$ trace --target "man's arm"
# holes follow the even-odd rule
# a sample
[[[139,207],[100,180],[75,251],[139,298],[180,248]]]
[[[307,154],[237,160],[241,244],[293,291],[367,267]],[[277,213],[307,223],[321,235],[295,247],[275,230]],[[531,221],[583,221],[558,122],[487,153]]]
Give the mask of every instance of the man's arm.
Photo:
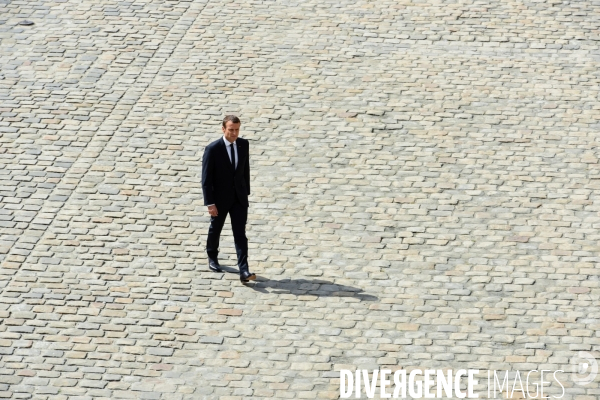
[[[204,152],[202,163],[202,186],[204,201],[204,206],[213,205],[215,204],[213,192],[213,183],[214,161],[212,155],[212,151],[207,147]]]
[[[244,171],[244,177],[246,185],[247,190],[247,194],[250,195],[250,170],[249,157],[250,153],[249,148],[249,144],[248,142],[248,147],[247,154]]]

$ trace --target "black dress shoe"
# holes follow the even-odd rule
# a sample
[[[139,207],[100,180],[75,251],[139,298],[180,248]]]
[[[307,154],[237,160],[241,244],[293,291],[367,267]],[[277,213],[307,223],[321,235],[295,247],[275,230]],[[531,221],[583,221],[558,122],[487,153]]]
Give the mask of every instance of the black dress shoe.
[[[243,282],[248,282],[256,279],[256,275],[254,273],[250,273],[250,272],[246,270],[247,271],[241,271],[240,274],[240,280]]]
[[[215,259],[210,259],[209,257],[209,269],[215,272],[222,272],[222,270],[217,260]]]

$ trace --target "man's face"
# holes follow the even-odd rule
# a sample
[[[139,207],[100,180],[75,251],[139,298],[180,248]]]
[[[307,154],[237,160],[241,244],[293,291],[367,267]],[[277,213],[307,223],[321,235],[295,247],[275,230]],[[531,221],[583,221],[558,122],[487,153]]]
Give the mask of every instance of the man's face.
[[[234,123],[231,121],[227,121],[225,127],[222,127],[223,133],[226,139],[231,143],[235,141],[238,137],[239,135],[240,127],[241,123]]]

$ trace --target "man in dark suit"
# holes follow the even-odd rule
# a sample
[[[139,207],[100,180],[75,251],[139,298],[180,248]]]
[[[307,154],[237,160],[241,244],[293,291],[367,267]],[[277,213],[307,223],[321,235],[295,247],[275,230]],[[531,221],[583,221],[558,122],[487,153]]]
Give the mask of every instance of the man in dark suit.
[[[248,248],[248,242],[245,232],[249,204],[248,199],[250,189],[249,141],[239,137],[241,122],[237,116],[227,115],[224,119],[222,125],[223,137],[209,144],[205,149],[202,165],[202,186],[204,198],[204,203],[208,208],[211,219],[207,240],[207,251],[210,270],[217,272],[223,272],[218,261],[219,244],[220,236],[227,214],[230,216],[236,250],[241,281],[246,282],[256,279],[256,275],[249,272],[247,256]]]

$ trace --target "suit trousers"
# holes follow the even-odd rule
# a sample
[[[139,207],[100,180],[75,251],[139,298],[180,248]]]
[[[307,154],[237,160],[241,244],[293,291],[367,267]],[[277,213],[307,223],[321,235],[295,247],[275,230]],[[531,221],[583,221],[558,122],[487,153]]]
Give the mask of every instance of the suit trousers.
[[[248,207],[241,204],[236,199],[235,203],[228,209],[225,210],[218,208],[218,215],[211,217],[206,246],[208,257],[213,259],[217,259],[219,249],[220,235],[225,222],[226,216],[229,214],[231,222],[231,226],[233,233],[238,262],[238,266],[241,272],[249,269],[247,258],[248,248],[248,242],[245,231],[248,213]]]

